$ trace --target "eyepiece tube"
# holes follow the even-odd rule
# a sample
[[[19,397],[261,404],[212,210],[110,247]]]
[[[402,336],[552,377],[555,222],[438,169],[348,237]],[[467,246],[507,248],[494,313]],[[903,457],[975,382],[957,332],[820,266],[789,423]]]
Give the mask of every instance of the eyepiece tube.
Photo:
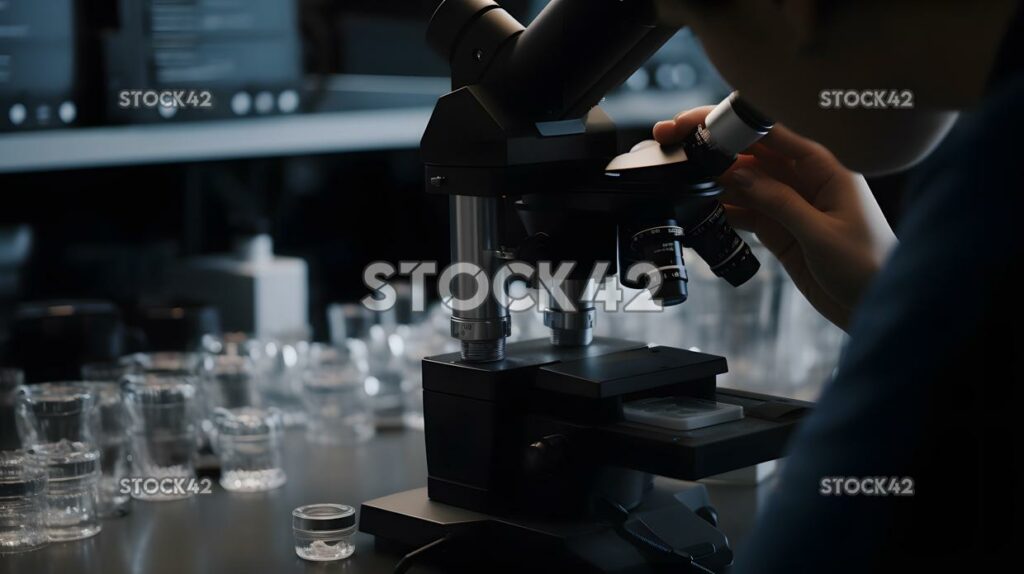
[[[500,88],[497,92],[505,95],[506,103],[528,118],[538,121],[569,119],[583,116],[611,90],[626,80],[678,30],[678,26],[659,26],[654,0],[551,0],[540,14],[525,29],[493,0],[444,0],[435,11],[427,30],[427,39],[432,48],[452,65],[454,86],[476,83],[492,84]],[[490,66],[499,60],[502,65]]]
[[[733,158],[768,133],[775,123],[764,116],[741,98],[739,92],[733,92],[730,96],[717,105],[707,116],[704,124],[710,144],[725,156]]]
[[[473,21],[485,12],[494,9],[500,9],[499,5],[492,0],[444,0],[436,9],[428,25],[426,37],[428,43],[435,52],[449,62],[458,40]]]

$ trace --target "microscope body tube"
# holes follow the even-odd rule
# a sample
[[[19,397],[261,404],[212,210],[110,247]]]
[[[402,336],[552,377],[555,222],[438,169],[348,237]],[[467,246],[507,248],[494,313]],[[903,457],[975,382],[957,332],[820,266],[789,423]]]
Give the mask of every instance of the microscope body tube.
[[[435,11],[427,30],[428,42],[436,52],[447,59],[453,68],[453,88],[475,82],[490,87],[493,94],[501,98],[505,107],[519,117],[530,122],[552,121],[582,117],[610,91],[624,81],[678,31],[678,26],[659,25],[654,0],[552,0],[525,29],[492,0],[444,0]]]
[[[622,83],[677,31],[678,27],[659,26],[653,2],[645,0],[552,0],[521,34],[512,47],[506,65],[506,88],[514,105],[537,120],[557,120],[578,118],[584,115],[610,91]]]
[[[465,309],[454,309],[451,321],[451,335],[462,343],[462,359],[472,362],[485,362],[501,360],[505,355],[506,338],[511,334],[511,324],[508,309],[491,294],[489,286],[501,261],[498,256],[499,246],[499,198],[483,197],[457,195],[450,198],[452,263],[472,264],[479,268],[486,278],[486,293],[480,294],[477,278],[466,273],[458,273],[453,280],[453,295],[457,300],[466,301],[475,298],[484,298],[480,303]]]

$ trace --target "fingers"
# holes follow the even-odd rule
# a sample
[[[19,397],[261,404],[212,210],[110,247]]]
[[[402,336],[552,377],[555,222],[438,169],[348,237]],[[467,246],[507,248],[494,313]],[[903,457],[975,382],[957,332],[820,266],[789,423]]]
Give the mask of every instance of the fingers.
[[[784,209],[810,207],[797,202],[793,205],[787,205],[792,194],[806,202],[814,203],[821,188],[833,179],[836,173],[845,170],[832,153],[816,142],[801,136],[781,125],[777,125],[767,135],[739,156],[732,172],[748,167],[756,168],[755,173],[763,173],[790,192],[771,196],[774,203],[780,203]],[[681,141],[706,119],[713,106],[702,106],[681,113],[672,120],[658,122],[653,129],[653,136],[660,144],[669,144]],[[789,221],[783,225],[797,225],[800,221]],[[722,177],[723,182],[728,180],[728,173]],[[756,199],[767,199],[759,195]]]
[[[793,171],[793,162],[762,148],[758,148],[756,143],[750,150],[750,154],[740,154],[730,169],[745,167],[755,168],[793,188],[810,201],[814,199],[807,194],[806,190],[797,174]]]
[[[749,209],[727,204],[722,207],[724,207],[726,214],[727,220],[732,227],[739,230],[756,233],[757,222],[758,218],[756,212]]]
[[[713,106],[703,106],[680,113],[672,120],[658,122],[654,127],[653,132],[653,136],[660,144],[669,144],[681,141],[699,125],[703,121],[713,108]]]
[[[777,222],[759,214],[753,210],[732,205],[725,205],[727,218],[730,224],[737,229],[754,233],[765,247],[779,258],[786,256],[792,249],[796,242],[793,235],[785,228]]]
[[[800,245],[788,231],[776,222],[752,210],[732,205],[725,205],[727,217],[731,225],[735,228],[755,233],[760,241],[777,259],[798,288],[818,311],[836,325],[845,328],[850,312],[824,291],[810,272]]]
[[[743,166],[730,171],[723,175],[720,180],[724,187],[722,200],[735,206],[751,210],[777,222],[798,239],[813,237],[820,226],[823,215],[791,187],[769,176],[762,171],[753,167]]]
[[[750,150],[758,157],[768,157],[767,152],[773,153],[776,158],[780,157],[788,159],[796,178],[795,186],[808,193],[815,191],[828,182],[836,172],[845,169],[830,151],[819,143],[801,136],[781,125],[777,125]]]

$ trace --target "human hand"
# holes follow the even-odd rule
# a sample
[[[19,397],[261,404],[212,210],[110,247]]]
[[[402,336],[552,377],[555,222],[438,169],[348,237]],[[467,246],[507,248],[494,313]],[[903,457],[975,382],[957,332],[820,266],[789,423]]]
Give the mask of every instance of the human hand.
[[[779,260],[796,285],[814,307],[833,323],[845,329],[853,309],[859,301],[867,286],[897,243],[896,237],[884,217],[863,176],[848,170],[823,146],[800,136],[777,124],[770,133],[748,149],[719,180],[724,189],[722,196],[729,222],[736,228],[752,232]],[[663,144],[680,142],[703,121],[713,107],[707,106],[683,112],[673,120],[660,122],[654,128],[654,138]]]

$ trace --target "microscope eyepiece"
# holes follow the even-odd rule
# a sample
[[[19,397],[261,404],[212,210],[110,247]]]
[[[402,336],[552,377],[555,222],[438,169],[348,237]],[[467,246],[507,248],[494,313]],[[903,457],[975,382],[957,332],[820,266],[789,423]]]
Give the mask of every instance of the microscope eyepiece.
[[[738,92],[733,92],[726,100],[737,115],[750,127],[763,135],[767,133],[774,125],[774,120],[771,119],[764,115],[745,100],[741,98]]]
[[[736,156],[768,133],[775,123],[766,117],[741,98],[738,92],[733,92],[730,96],[717,105],[707,116],[703,125],[698,128],[694,135],[701,141],[691,142],[691,145],[700,145],[711,148],[715,153],[721,154],[722,159],[728,159],[730,166]]]

